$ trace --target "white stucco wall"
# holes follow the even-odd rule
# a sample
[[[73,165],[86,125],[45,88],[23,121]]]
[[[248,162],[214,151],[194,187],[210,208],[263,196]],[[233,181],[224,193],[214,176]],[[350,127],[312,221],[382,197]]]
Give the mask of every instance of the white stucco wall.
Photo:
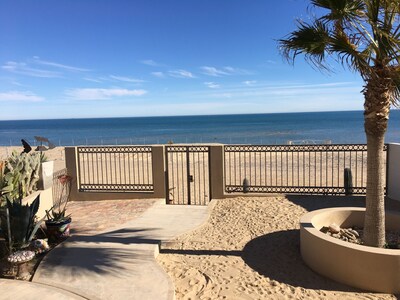
[[[36,215],[39,219],[43,218],[46,215],[45,210],[49,210],[53,205],[52,188],[50,187],[45,190],[41,190],[37,191],[23,199],[22,203],[25,205],[26,204],[31,204],[35,198],[39,195],[40,195],[40,200],[39,209]]]

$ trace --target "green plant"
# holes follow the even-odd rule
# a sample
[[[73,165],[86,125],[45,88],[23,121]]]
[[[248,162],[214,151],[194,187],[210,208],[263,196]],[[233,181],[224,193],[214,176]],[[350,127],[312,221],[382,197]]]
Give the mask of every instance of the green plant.
[[[43,220],[36,221],[36,214],[38,210],[40,202],[40,195],[38,195],[30,205],[22,205],[22,193],[20,193],[17,199],[12,199],[13,201],[6,199],[6,207],[2,211],[0,215],[1,225],[1,229],[4,234],[10,250],[18,250],[27,247],[35,235]]]
[[[4,165],[5,165],[4,161],[0,161],[0,207],[3,207],[6,203],[5,198],[3,196],[3,189],[5,188],[6,184],[4,176]]]
[[[71,188],[72,177],[67,174],[58,176],[58,183],[61,188],[54,201],[54,204],[50,210],[46,210],[46,214],[48,221],[56,223],[60,223],[70,219],[71,215],[66,215],[66,210],[67,204],[70,198]]]
[[[39,180],[39,171],[42,158],[40,153],[33,153],[33,154],[13,152],[1,166],[0,175],[0,196],[11,201],[18,198],[21,192],[22,197],[25,197],[37,189],[37,184]]]
[[[49,161],[48,160],[48,159],[46,155],[42,152],[38,152],[40,153],[40,161],[41,163]]]

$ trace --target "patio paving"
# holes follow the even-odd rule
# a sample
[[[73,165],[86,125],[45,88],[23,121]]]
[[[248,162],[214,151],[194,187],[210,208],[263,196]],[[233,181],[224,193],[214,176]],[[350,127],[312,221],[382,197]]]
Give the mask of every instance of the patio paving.
[[[51,300],[57,299],[58,300],[71,300],[86,299],[73,293],[64,290],[49,286],[30,282],[17,280],[0,279],[1,299],[6,300],[28,300],[32,299]]]
[[[71,291],[84,298],[91,299],[174,299],[174,288],[171,280],[155,260],[161,241],[168,241],[203,224],[208,219],[210,207],[200,206],[187,206],[165,205],[165,200],[154,200],[154,204],[139,216],[123,224],[118,225],[105,231],[96,232],[89,235],[84,232],[76,234],[50,252],[41,263],[34,276],[33,282],[53,286],[67,291]],[[103,222],[107,223],[109,218],[119,218],[119,214],[109,214],[106,209]]]

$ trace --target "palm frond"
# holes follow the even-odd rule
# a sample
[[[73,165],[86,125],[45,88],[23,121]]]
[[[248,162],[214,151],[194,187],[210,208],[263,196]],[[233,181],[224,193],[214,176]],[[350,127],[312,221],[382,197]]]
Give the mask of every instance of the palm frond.
[[[369,63],[370,52],[370,48],[368,48],[363,51],[359,51],[356,45],[352,43],[346,35],[340,33],[334,35],[331,39],[329,47],[330,47],[330,52],[334,53],[338,56],[339,60],[342,65],[347,65],[351,70],[360,72],[361,76],[365,78],[370,74],[371,70]]]
[[[313,24],[309,24],[300,22],[298,24],[298,30],[293,32],[285,39],[279,40],[280,50],[282,54],[289,62],[293,62],[297,55],[304,54],[307,60],[311,61],[315,65],[319,67],[325,68],[324,63],[326,50],[329,43],[330,35],[327,26],[323,23],[317,20]]]
[[[311,2],[313,6],[327,9],[329,12],[325,16],[321,17],[321,20],[330,21],[339,21],[344,22],[360,18],[363,16],[363,11],[365,8],[364,1],[360,0],[312,0]]]
[[[393,74],[392,78],[393,82],[393,95],[392,104],[398,107],[400,106],[400,65],[395,66],[397,67],[393,67]]]

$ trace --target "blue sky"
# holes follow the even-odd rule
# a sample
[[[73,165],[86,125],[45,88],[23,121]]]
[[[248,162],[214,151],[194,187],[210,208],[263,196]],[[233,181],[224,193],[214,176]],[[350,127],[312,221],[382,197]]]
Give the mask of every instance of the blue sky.
[[[277,1],[255,0],[112,0],[54,0],[2,0],[0,6],[0,120],[97,117],[114,117],[292,112],[313,111],[361,110],[363,102],[362,89],[363,83],[359,76],[348,71],[337,65],[335,73],[323,75],[299,58],[293,67],[283,60],[279,53],[276,40],[283,37],[295,28],[296,17],[307,21],[308,0],[285,0]]]

